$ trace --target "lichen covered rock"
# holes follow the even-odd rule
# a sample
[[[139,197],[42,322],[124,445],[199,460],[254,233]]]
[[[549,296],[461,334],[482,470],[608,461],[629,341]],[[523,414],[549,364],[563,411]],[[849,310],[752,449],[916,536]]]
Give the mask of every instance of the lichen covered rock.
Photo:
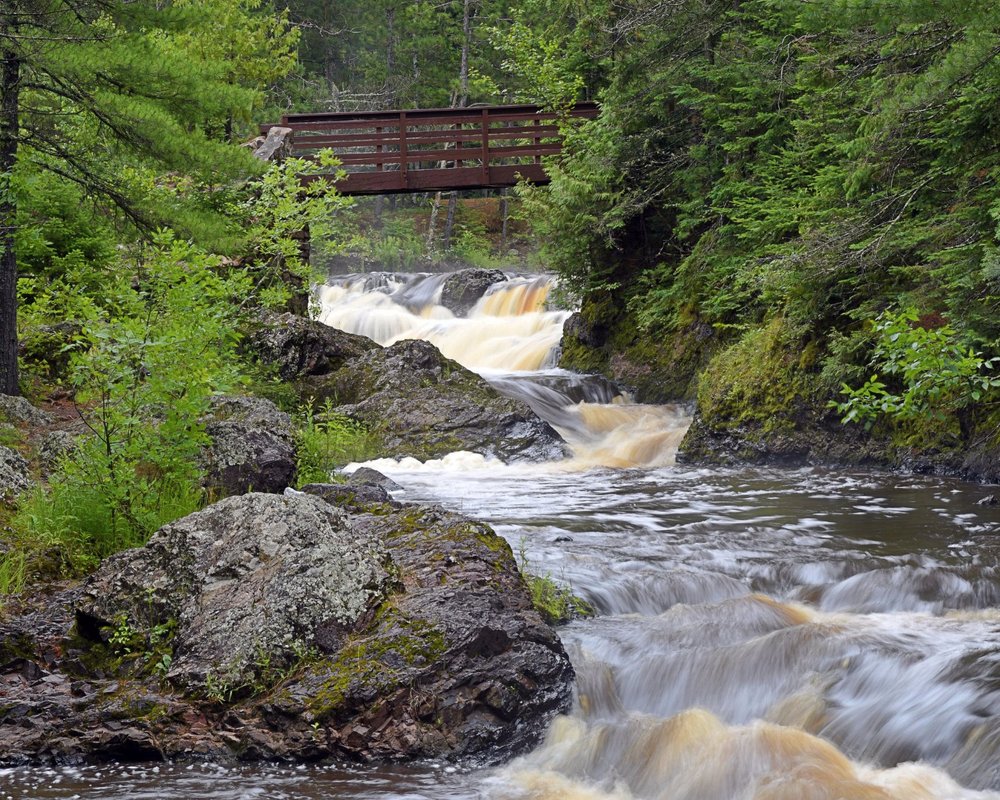
[[[204,454],[207,487],[223,495],[234,495],[250,491],[281,492],[294,482],[296,469],[294,435],[290,416],[265,399],[250,397],[228,396],[215,399],[205,429],[211,441]]]
[[[345,513],[318,499],[307,495],[282,496],[256,493],[227,499],[161,528],[146,546],[110,557],[87,583],[78,610],[85,631],[96,631],[123,618],[132,626],[148,628],[176,622],[175,647],[169,679],[186,691],[201,690],[212,684],[234,688],[253,686],[260,678],[265,661],[269,669],[285,669],[310,646],[323,625],[350,628],[385,597],[392,582],[390,564],[383,540],[373,531],[360,530],[347,524]]]
[[[42,427],[50,424],[54,421],[50,414],[34,406],[24,397],[0,394],[0,423],[7,423],[32,427]]]
[[[0,446],[0,503],[11,501],[32,486],[28,463],[20,454],[8,447]]]
[[[31,606],[0,621],[0,681],[6,696],[0,707],[0,764],[73,760],[190,758],[232,760],[309,760],[344,757],[367,761],[443,757],[497,761],[533,746],[551,718],[570,703],[572,668],[559,639],[535,612],[509,546],[486,525],[439,508],[383,502],[336,505],[309,495],[276,496],[256,493],[228,499],[162,528],[145,547],[112,556],[84,586],[29,601]],[[344,498],[315,488],[335,504]]]

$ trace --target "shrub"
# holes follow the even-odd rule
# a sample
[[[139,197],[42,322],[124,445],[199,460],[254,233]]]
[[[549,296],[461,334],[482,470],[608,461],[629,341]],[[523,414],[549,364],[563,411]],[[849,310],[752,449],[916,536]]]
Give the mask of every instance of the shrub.
[[[376,454],[376,438],[357,422],[333,411],[329,398],[324,405],[323,410],[317,414],[310,405],[305,412],[302,426],[297,433],[297,485],[300,487],[310,483],[324,483],[330,481],[332,471],[351,462],[367,460]]]

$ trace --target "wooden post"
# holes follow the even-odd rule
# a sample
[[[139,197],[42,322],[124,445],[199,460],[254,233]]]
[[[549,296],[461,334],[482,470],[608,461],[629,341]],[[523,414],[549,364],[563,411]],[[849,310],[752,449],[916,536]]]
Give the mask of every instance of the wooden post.
[[[379,142],[376,145],[376,152],[378,160],[376,171],[381,172],[384,170],[384,165],[381,159],[383,152],[383,146],[381,142],[381,136],[383,132],[383,128],[379,126],[375,128],[377,141]]]
[[[407,176],[408,164],[408,156],[406,136],[406,130],[407,124],[405,111],[401,111],[399,116],[400,148],[400,188],[404,190],[408,188],[408,180]]]
[[[489,114],[488,109],[483,108],[481,115],[481,156],[482,164],[481,168],[482,180],[484,186],[488,186],[490,182],[489,165],[490,158],[489,149]]]
[[[533,138],[533,144],[536,149],[540,148],[541,142],[541,138],[536,131]],[[534,156],[534,164],[541,164],[541,157],[539,153]],[[533,126],[537,129],[540,125],[540,120],[536,117],[533,121]]]

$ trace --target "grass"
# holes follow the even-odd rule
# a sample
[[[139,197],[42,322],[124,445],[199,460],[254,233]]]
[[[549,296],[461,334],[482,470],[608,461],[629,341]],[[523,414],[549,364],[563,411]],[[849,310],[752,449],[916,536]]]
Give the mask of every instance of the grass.
[[[0,555],[0,595],[19,593],[30,580],[37,578],[77,577],[95,569],[102,559],[121,550],[142,545],[161,526],[197,510],[202,505],[203,493],[199,487],[161,482],[142,505],[140,518],[126,519],[108,505],[106,496],[97,490],[56,480],[48,488],[38,487],[21,498],[5,533],[7,550]]]
[[[357,422],[333,411],[331,401],[327,400],[321,412],[315,412],[310,405],[305,412],[302,424],[297,433],[297,488],[312,483],[329,483],[333,470],[352,462],[367,460],[377,455],[378,439]]]
[[[518,565],[529,591],[533,606],[547,624],[552,625],[562,624],[577,618],[593,616],[595,612],[592,606],[583,599],[574,594],[571,587],[564,586],[554,580],[549,573],[539,574],[531,571],[529,560],[526,553],[526,543],[522,539],[518,554]]]

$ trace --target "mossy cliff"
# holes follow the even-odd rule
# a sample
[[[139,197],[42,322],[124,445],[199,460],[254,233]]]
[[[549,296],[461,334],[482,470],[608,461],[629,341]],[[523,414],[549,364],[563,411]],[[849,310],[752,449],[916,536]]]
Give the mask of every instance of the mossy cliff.
[[[843,366],[831,352],[831,341],[800,335],[795,326],[779,316],[735,330],[713,328],[699,321],[694,311],[680,315],[676,325],[660,329],[640,328],[635,300],[629,298],[628,272],[622,273],[626,280],[613,289],[590,293],[564,330],[561,367],[602,374],[633,391],[638,402],[694,401],[696,411],[693,423],[681,446],[677,459],[685,463],[825,464],[873,466],[964,477],[973,480],[1000,481],[1000,413],[986,405],[973,406],[962,415],[940,414],[901,422],[883,419],[868,429],[858,424],[844,424],[829,402],[838,400]]]

